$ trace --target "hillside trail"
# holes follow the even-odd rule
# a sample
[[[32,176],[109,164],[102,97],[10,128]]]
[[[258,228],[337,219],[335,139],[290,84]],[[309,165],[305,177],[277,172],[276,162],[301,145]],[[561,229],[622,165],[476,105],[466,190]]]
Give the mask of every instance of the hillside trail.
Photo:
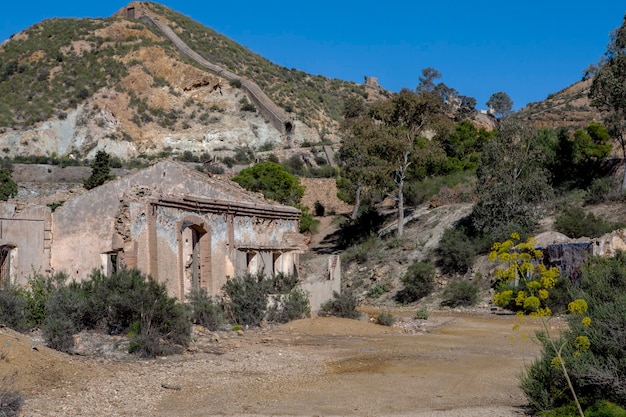
[[[316,254],[327,254],[337,252],[337,245],[338,233],[340,229],[334,216],[324,216],[315,218],[320,221],[319,222],[316,233],[311,236],[311,240],[309,244],[309,251]]]

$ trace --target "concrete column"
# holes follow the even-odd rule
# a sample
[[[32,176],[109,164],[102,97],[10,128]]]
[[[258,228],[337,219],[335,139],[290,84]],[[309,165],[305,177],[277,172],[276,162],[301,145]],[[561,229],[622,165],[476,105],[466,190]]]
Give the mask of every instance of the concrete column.
[[[148,272],[155,280],[159,281],[158,276],[158,254],[157,231],[156,223],[157,219],[156,206],[149,203],[146,208],[147,233],[148,241]]]

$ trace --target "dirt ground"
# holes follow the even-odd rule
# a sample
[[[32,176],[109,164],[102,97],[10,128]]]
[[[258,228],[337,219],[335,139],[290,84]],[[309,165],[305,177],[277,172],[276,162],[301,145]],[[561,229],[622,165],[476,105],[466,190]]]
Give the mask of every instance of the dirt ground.
[[[335,318],[312,318],[248,331],[211,333],[201,328],[194,329],[194,342],[184,354],[148,360],[131,357],[123,353],[122,339],[110,340],[107,346],[87,343],[90,334],[81,334],[82,355],[68,355],[48,349],[33,335],[24,335],[0,328],[0,376],[13,377],[12,387],[24,394],[23,416],[304,416],[357,416],[510,417],[523,415],[525,399],[517,385],[519,372],[538,354],[538,345],[523,334],[533,334],[536,324],[529,323],[514,331],[515,317],[483,313],[448,312],[433,312],[427,321],[411,319],[410,312],[398,313],[398,320],[392,328],[370,322]],[[10,380],[4,378],[5,390]]]

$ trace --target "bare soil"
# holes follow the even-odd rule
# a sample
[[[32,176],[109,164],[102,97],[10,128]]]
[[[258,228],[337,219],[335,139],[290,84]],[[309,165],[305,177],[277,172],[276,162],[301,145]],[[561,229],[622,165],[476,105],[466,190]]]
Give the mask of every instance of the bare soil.
[[[194,342],[184,354],[148,360],[125,355],[123,338],[88,343],[94,335],[80,334],[81,355],[69,355],[48,349],[32,334],[24,335],[0,328],[0,376],[15,379],[11,387],[4,378],[4,387],[19,390],[25,398],[22,416],[277,416],[479,416],[508,417],[524,415],[525,398],[518,386],[518,374],[539,352],[537,344],[522,335],[532,333],[537,324],[529,323],[514,331],[515,317],[484,313],[434,312],[428,320],[413,320],[411,312],[395,312],[399,320],[391,328],[370,322],[335,318],[312,318],[248,331],[211,333],[200,327],[194,329]]]

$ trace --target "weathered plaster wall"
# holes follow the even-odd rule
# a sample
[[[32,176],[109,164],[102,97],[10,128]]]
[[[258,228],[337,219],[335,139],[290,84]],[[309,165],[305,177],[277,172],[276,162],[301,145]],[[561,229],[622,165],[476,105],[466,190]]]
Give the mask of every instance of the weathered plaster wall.
[[[341,268],[340,257],[337,255],[332,255],[328,257],[327,268],[321,276],[311,277],[301,284],[301,288],[307,293],[311,309],[311,313],[315,316],[319,312],[321,305],[325,302],[333,298],[334,292],[341,293]]]
[[[203,230],[203,244],[199,246],[203,262],[202,285],[213,295],[220,291],[226,279],[246,267],[246,251],[254,250],[267,252],[262,255],[266,264],[273,266],[272,250],[292,250],[298,245],[298,210],[265,200],[260,194],[249,193],[234,183],[213,178],[174,162],[164,161],[149,168],[105,184],[68,202],[55,211],[53,229],[54,242],[52,251],[51,264],[54,270],[67,272],[72,279],[81,280],[87,277],[94,268],[101,268],[109,253],[123,250],[122,263],[127,260],[127,248],[133,249],[131,265],[167,284],[169,293],[183,298],[190,285],[185,285],[183,250],[183,230],[193,224]],[[297,264],[297,254],[287,253],[278,266]]]
[[[1,203],[0,208],[0,246],[8,245],[15,248],[12,258],[12,273],[10,277],[12,281],[21,284],[27,284],[29,276],[35,272],[45,274],[49,272],[51,211],[47,206],[30,206],[20,207],[12,203]]]

